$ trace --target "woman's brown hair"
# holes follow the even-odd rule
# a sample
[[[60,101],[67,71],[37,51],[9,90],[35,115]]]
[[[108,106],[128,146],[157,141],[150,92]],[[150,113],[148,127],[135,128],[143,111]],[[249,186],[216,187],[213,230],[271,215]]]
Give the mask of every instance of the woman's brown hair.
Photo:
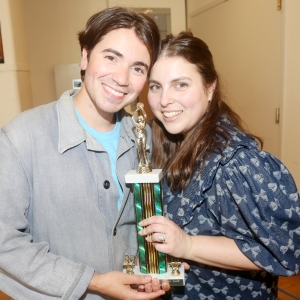
[[[260,138],[252,135],[245,129],[239,116],[223,101],[223,97],[220,86],[220,79],[215,69],[212,55],[206,43],[200,39],[195,37],[190,32],[181,32],[178,36],[168,35],[161,43],[159,57],[163,56],[168,57],[179,57],[194,65],[201,76],[203,85],[206,90],[215,83],[215,87],[212,99],[204,116],[184,139],[183,135],[179,134],[174,135],[167,132],[161,122],[157,119],[153,120],[152,127],[152,141],[153,145],[152,164],[155,168],[163,168],[165,178],[169,186],[172,191],[182,191],[188,184],[197,166],[197,172],[200,172],[208,158],[214,153],[218,153],[222,155],[222,149],[229,141],[231,136],[228,128],[222,126],[221,119],[225,117],[237,128],[262,142]]]

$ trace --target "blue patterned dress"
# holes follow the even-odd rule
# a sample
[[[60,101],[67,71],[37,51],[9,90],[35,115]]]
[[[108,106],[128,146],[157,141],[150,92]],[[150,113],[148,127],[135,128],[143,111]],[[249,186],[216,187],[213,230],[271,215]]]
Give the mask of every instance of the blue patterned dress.
[[[257,150],[257,143],[247,135],[237,130],[227,123],[232,136],[231,141],[227,147],[223,149],[223,156],[215,154],[210,157],[200,175],[195,174],[188,187],[180,193],[170,193],[166,182],[163,183],[165,216],[176,223],[186,232],[191,235],[226,236],[233,239],[241,251],[254,263],[264,269],[263,271],[234,271],[203,265],[190,261],[191,269],[186,274],[186,283],[184,288],[173,291],[171,299],[228,299],[245,300],[252,299],[276,299],[278,276],[291,276],[299,273],[300,255],[300,208],[299,195],[292,176],[283,164],[269,153]]]

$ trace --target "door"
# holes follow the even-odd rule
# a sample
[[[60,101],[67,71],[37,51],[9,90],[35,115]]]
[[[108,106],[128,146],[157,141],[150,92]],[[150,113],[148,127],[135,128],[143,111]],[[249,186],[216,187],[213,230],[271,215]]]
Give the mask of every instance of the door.
[[[277,110],[280,106],[283,85],[282,80],[282,70],[281,11],[277,9],[278,0],[206,0],[205,5],[201,7],[200,1],[192,0],[187,0],[189,16],[189,26],[194,35],[205,41],[208,45],[214,57],[216,68],[221,78],[229,104],[240,116],[252,133],[263,138],[264,142],[263,149],[280,158],[280,127],[276,115]]]

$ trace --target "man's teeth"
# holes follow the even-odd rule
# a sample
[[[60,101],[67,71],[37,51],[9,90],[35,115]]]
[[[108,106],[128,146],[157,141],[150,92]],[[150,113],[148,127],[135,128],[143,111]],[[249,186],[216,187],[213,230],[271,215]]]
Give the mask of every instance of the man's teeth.
[[[113,94],[114,95],[118,96],[122,96],[125,94],[120,92],[119,92],[115,90],[108,86],[106,86],[107,90]]]
[[[182,113],[182,111],[178,111],[174,112],[163,112],[163,115],[168,118],[170,118],[178,115]]]

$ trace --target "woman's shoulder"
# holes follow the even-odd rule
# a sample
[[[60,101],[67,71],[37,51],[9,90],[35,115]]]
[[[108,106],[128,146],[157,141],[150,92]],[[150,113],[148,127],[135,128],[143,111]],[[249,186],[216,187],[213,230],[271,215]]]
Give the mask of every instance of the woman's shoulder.
[[[227,189],[233,195],[237,195],[242,197],[246,194],[252,195],[252,196],[255,201],[259,201],[259,199],[281,199],[285,204],[286,208],[289,208],[289,202],[290,200],[295,203],[299,201],[299,197],[298,190],[292,175],[284,164],[280,160],[270,153],[256,149],[240,148],[225,165],[220,164],[215,176],[214,185],[217,185]]]

